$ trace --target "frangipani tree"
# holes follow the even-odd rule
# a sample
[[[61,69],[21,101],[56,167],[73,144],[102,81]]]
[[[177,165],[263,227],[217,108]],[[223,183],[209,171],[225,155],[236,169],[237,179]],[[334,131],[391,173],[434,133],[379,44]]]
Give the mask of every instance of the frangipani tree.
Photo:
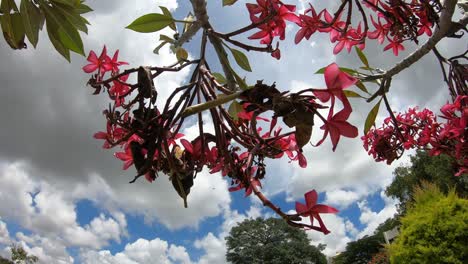
[[[456,157],[459,168],[458,176],[465,173],[468,167],[467,123],[468,119],[468,72],[466,52],[447,59],[437,49],[438,42],[445,38],[461,38],[466,28],[468,17],[465,12],[460,20],[453,21],[457,2],[464,9],[467,4],[452,0],[343,0],[336,10],[315,10],[313,0],[303,13],[297,13],[295,6],[279,0],[260,0],[245,5],[251,21],[245,21],[245,26],[231,32],[220,32],[211,25],[204,0],[191,0],[192,11],[186,18],[175,18],[166,7],[135,19],[127,28],[142,33],[152,33],[168,27],[175,31],[173,36],[162,35],[159,43],[155,44],[155,54],[163,45],[169,45],[176,56],[173,65],[128,67],[126,62],[119,60],[118,50],[110,57],[105,46],[98,57],[94,50],[90,52],[83,70],[92,75],[87,84],[94,88],[94,94],[106,94],[110,100],[109,107],[103,111],[106,121],[106,130],[97,133],[93,136],[104,141],[104,148],[121,148],[114,155],[124,162],[124,170],[134,165],[137,171],[131,183],[143,176],[149,183],[167,175],[186,206],[194,178],[204,167],[212,173],[220,172],[231,181],[230,191],[244,191],[247,196],[253,194],[291,225],[326,233],[330,232],[320,218],[320,213],[336,213],[337,209],[317,203],[317,193],[313,190],[305,193],[305,204],[296,201],[296,213],[288,213],[271,202],[261,191],[262,179],[268,176],[266,159],[278,159],[285,156],[306,169],[308,162],[301,149],[310,142],[314,125],[320,125],[314,131],[322,134],[321,140],[311,143],[318,148],[329,137],[334,151],[341,137],[356,138],[359,134],[358,129],[348,121],[353,109],[348,97],[358,97],[375,104],[365,121],[363,140],[365,149],[378,161],[390,163],[401,156],[406,148],[429,148],[433,156],[443,153]],[[329,34],[334,54],[355,49],[363,65],[357,70],[341,67],[332,62],[318,71],[325,78],[326,88],[310,88],[292,93],[276,87],[273,79],[249,83],[233,67],[234,63],[247,72],[254,71],[244,51],[269,53],[275,60],[287,55],[287,51],[281,51],[280,44],[286,37],[286,25],[296,26],[294,42],[308,41],[314,34]],[[12,48],[19,49],[26,47],[25,36],[35,46],[38,40],[38,32],[45,23],[50,40],[59,53],[69,60],[71,51],[84,55],[84,48],[78,31],[86,32],[88,23],[81,15],[92,10],[83,1],[67,0],[22,0],[19,9],[13,0],[1,0],[1,23],[5,38]],[[439,122],[431,110],[411,109],[405,114],[394,114],[387,98],[393,77],[430,52],[434,52],[439,61],[452,101],[441,108],[443,123]],[[418,43],[422,35],[427,35],[427,41],[399,63],[386,70],[372,67],[364,53],[366,41],[375,39],[384,50],[398,56],[408,42]],[[158,88],[154,84],[155,79],[170,72],[178,72],[185,68],[191,68],[191,76],[185,84],[175,89],[164,104],[157,104]],[[186,121],[195,119],[198,123],[198,136],[190,139],[180,133]],[[196,34],[200,35],[199,52],[190,60],[185,46]],[[379,129],[373,126],[382,101],[390,116]],[[218,60],[210,61],[206,55],[208,46],[212,46]],[[215,133],[209,133],[204,124],[207,115]],[[222,4],[227,7],[237,2],[223,0]],[[211,71],[215,68],[222,68],[222,73]],[[305,223],[302,217],[308,217],[311,223]],[[246,35],[250,41],[239,40]]]

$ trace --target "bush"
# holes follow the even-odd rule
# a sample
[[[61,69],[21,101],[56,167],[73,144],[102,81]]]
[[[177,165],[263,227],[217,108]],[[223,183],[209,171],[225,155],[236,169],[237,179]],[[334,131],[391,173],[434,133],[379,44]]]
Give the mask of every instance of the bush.
[[[406,215],[401,218],[401,224],[400,233],[395,242],[388,247],[390,256],[391,263],[468,263],[468,228],[468,200],[460,198],[457,196],[454,190],[449,191],[446,195],[441,192],[439,188],[432,184],[423,183],[421,187],[416,188],[414,192],[414,201],[410,204]]]

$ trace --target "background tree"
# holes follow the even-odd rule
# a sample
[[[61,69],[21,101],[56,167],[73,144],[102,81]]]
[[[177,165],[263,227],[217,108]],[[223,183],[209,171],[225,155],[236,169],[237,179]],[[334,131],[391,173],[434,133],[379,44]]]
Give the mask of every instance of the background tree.
[[[389,247],[389,252],[392,263],[468,263],[468,231],[468,199],[459,198],[452,189],[445,195],[435,184],[423,183],[422,187],[416,188],[414,192],[414,201],[409,204],[406,215],[401,218],[400,234],[396,239]]]
[[[17,244],[13,244],[10,246],[11,256],[11,260],[4,258],[0,255],[0,264],[31,264],[35,263],[39,261],[39,258],[33,255],[28,254],[21,245]]]
[[[446,155],[430,156],[427,151],[418,150],[414,156],[411,156],[411,165],[407,166],[401,166],[395,169],[394,174],[395,177],[390,185],[386,189],[386,195],[395,198],[399,200],[399,208],[400,214],[404,214],[405,210],[405,205],[413,196],[413,189],[423,181],[427,181],[433,183],[446,195],[452,187],[460,197],[468,197],[468,175],[466,174],[456,177],[452,176],[457,172],[457,166],[456,162],[453,158]]]
[[[227,260],[233,263],[275,263],[279,264],[286,263],[296,264],[307,263],[312,263],[323,264],[327,263],[325,255],[320,251],[324,249],[323,244],[316,247],[311,245],[305,231],[289,226],[283,219],[271,218],[267,219],[257,218],[256,220],[250,219],[244,221],[237,226],[232,228],[228,237],[226,237],[227,245],[227,251],[226,256]]]

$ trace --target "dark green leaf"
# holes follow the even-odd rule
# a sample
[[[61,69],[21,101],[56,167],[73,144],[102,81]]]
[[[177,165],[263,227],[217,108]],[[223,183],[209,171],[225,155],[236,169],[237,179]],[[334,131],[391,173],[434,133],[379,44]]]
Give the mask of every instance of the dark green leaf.
[[[11,14],[12,32],[13,41],[14,41],[19,49],[23,48],[24,46],[25,31],[22,19],[20,13],[13,13],[15,14]]]
[[[238,120],[238,113],[242,111],[243,109],[242,105],[238,102],[235,100],[234,100],[229,107],[228,112],[232,118],[236,121]]]
[[[78,6],[79,2],[72,0],[49,0],[52,2],[66,5],[72,7]]]
[[[86,4],[80,3],[80,5],[75,9],[77,13],[82,14],[87,13],[93,11],[93,9],[92,9],[88,6]]]
[[[370,67],[367,59],[364,53],[356,46],[355,45],[355,50],[362,63],[367,67]]]
[[[171,17],[172,20],[173,18],[171,12],[165,7],[164,6],[160,6],[161,11],[162,9],[163,14],[169,17]],[[175,31],[177,31],[177,29],[175,23],[176,22],[173,22],[169,24],[169,27]]]
[[[351,98],[351,97],[356,98],[364,98],[364,97],[353,91],[349,90],[343,90],[343,94],[344,93],[346,97]]]
[[[144,15],[138,18],[125,28],[127,28],[133,30],[137,32],[145,33],[149,33],[158,31],[164,28],[174,22],[172,18],[172,17],[167,16],[162,14],[155,13],[151,13],[151,14]]]
[[[227,81],[225,77],[220,73],[212,73],[212,74],[215,78],[218,83],[223,84],[227,83]]]
[[[374,124],[378,113],[381,101],[380,99],[379,102],[372,108],[367,117],[365,123],[364,130],[364,134],[368,134],[367,133]]]
[[[47,30],[49,38],[51,42],[57,51],[70,62],[70,54],[69,49],[64,46],[59,39],[59,37],[55,28],[52,28],[51,23],[47,23]]]
[[[243,69],[250,72],[252,71],[251,68],[249,61],[246,55],[240,51],[239,50],[230,48],[231,51],[234,57],[237,64]]]
[[[53,9],[46,5],[41,5],[41,8],[44,13],[46,18],[47,28],[48,32],[50,30],[54,31],[51,35],[49,32],[49,37],[50,35],[54,36],[55,40],[60,42],[64,47],[79,54],[84,56],[84,50],[82,41],[80,36],[76,27],[67,20],[60,12],[55,9]],[[64,54],[58,50],[62,55]],[[55,44],[53,45],[57,48]]]
[[[236,0],[223,0],[223,6],[228,6],[232,5],[238,1]]]
[[[61,4],[56,4],[55,7],[60,14],[79,30],[86,33],[88,32],[86,24],[89,24],[89,22],[78,14],[73,7]]]
[[[21,0],[20,9],[24,27],[26,35],[33,46],[36,47],[38,40],[38,35],[40,27],[42,14],[36,5],[34,5],[31,1],[27,0]]]
[[[2,0],[0,4],[0,9],[1,13],[8,15],[12,12],[10,11],[19,12],[19,10],[14,0]]]

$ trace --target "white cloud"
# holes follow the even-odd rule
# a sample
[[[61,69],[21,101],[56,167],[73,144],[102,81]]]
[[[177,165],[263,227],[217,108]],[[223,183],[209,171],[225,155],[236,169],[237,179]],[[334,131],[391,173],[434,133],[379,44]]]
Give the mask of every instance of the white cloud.
[[[0,212],[3,217],[17,223],[24,228],[35,232],[35,236],[30,238],[34,240],[26,241],[27,236],[21,235],[20,239],[33,244],[47,244],[48,240],[58,241],[66,246],[78,246],[98,248],[107,245],[110,240],[120,241],[120,237],[125,231],[126,223],[124,214],[116,212],[117,220],[102,214],[91,221],[91,223],[83,227],[77,223],[77,213],[75,208],[77,200],[74,200],[70,193],[58,189],[54,186],[44,181],[39,181],[33,178],[30,174],[33,170],[25,163],[18,162],[9,164],[0,163],[0,181],[5,184],[0,185]],[[51,249],[54,247],[45,247],[41,246],[43,250]],[[46,251],[42,253],[45,256],[50,253]],[[38,255],[41,251],[38,248]]]
[[[358,205],[361,211],[361,214],[359,219],[361,223],[367,225],[357,236],[358,239],[366,235],[371,235],[379,225],[389,218],[393,217],[396,212],[397,212],[396,207],[396,200],[389,198],[385,196],[383,190],[381,193],[381,197],[384,201],[385,205],[383,209],[378,212],[374,212],[369,207],[366,201],[358,202]]]
[[[127,264],[132,264],[136,263],[141,264],[149,264],[156,263],[169,264],[173,263],[190,264],[191,262],[185,248],[181,246],[170,245],[165,241],[158,238],[153,239],[154,240],[139,239],[132,243],[126,245],[124,250],[113,255],[108,250],[96,251],[91,250],[87,252],[83,250],[80,254],[80,258],[84,264],[99,264],[104,263]]]
[[[9,231],[8,231],[6,223],[1,220],[1,217],[0,219],[0,244],[9,244],[10,242],[10,238]]]
[[[353,191],[347,191],[340,189],[335,189],[337,190],[326,191],[326,198],[324,203],[328,205],[331,205],[339,207],[341,209],[348,207],[351,204],[355,202],[359,199],[359,194]]]

